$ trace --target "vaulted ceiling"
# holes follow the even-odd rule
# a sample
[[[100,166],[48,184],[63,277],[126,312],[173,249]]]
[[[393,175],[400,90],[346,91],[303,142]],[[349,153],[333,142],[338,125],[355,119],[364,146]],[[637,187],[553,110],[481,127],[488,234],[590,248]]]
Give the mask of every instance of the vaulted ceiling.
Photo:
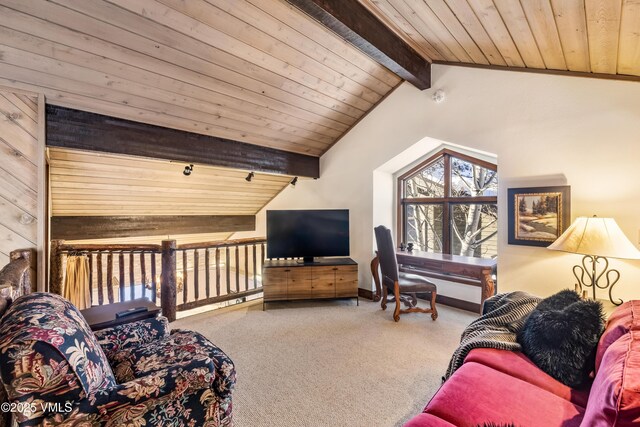
[[[49,104],[313,156],[320,156],[402,81],[401,76],[421,89],[430,85],[430,63],[547,71],[592,76],[640,80],[640,0],[0,0],[0,85],[44,94]],[[256,173],[250,184],[245,179],[250,170],[235,170],[197,164],[198,152],[192,153],[197,172],[187,179],[180,173],[185,163],[51,148],[50,155],[52,214],[56,218],[132,216],[142,218],[158,215],[253,215],[289,184],[292,177]],[[205,234],[173,236],[182,242],[225,239],[232,233],[205,227]],[[159,236],[117,237],[116,242],[156,242]]]
[[[363,6],[379,19],[371,31],[384,30],[413,48],[422,61],[564,71],[615,76],[640,76],[640,2],[629,0],[358,0],[172,0],[0,0],[0,84],[44,93],[49,103],[318,157],[400,82],[400,78],[349,42],[290,3],[315,6],[338,5],[360,20]]]
[[[48,103],[317,156],[323,153],[347,130],[399,82],[399,78],[326,28],[283,0],[108,0],[0,0],[0,84],[45,93]]]
[[[386,0],[359,0],[426,59],[430,61],[544,69],[581,72],[640,76],[640,2],[635,0]]]

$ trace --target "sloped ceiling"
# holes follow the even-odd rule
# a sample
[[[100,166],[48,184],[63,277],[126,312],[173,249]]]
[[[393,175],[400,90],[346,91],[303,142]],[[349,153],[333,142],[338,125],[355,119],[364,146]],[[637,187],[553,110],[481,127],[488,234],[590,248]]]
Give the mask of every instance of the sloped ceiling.
[[[400,82],[399,78],[315,20],[283,0],[0,0],[0,85],[45,93],[48,103],[315,156],[319,156]],[[580,72],[603,76],[640,76],[640,2],[632,0],[358,0],[429,62]],[[52,214],[56,216],[107,215],[177,215],[254,214],[285,187],[292,177],[257,174],[251,184],[244,180],[248,172],[196,165],[197,172],[187,179],[181,174],[184,164],[54,149],[50,150]],[[183,241],[212,240],[229,237],[225,234],[182,236]]]
[[[185,164],[166,161],[104,154],[55,148],[49,148],[52,216],[134,216],[157,215],[254,215],[292,181],[290,176],[255,173],[250,182],[245,179],[249,172],[201,165],[196,165],[190,177],[183,174]],[[168,236],[184,243],[226,239],[231,233],[204,233],[195,235]],[[95,243],[157,243],[168,235],[143,237],[91,240]]]
[[[196,165],[192,174],[188,177],[183,174],[185,164],[166,161],[69,150],[49,148],[50,166],[50,179],[53,216],[170,215],[253,215],[286,186],[293,177],[256,173],[250,182],[245,180],[249,172],[201,165]]]
[[[48,103],[301,153],[319,156],[398,83],[400,79],[321,25],[283,0],[108,0],[0,0],[0,84],[45,93]]]
[[[398,77],[315,20],[283,0],[0,0],[0,84],[45,93],[48,103],[316,156],[323,154],[343,134],[401,81]],[[359,0],[369,10],[428,61],[619,75],[640,76],[640,5],[637,0]]]
[[[606,74],[640,76],[640,3],[636,0],[392,0],[361,0],[359,1],[426,59],[437,62],[459,63]]]

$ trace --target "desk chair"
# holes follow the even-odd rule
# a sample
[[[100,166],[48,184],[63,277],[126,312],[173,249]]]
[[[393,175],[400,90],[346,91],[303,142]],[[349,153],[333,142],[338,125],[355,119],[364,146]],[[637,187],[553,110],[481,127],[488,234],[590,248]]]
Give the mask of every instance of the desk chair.
[[[381,306],[383,310],[386,310],[387,302],[395,302],[395,308],[393,317],[396,322],[399,321],[400,314],[415,312],[431,313],[432,320],[436,320],[438,315],[436,307],[436,301],[437,289],[436,285],[420,275],[399,272],[396,256],[395,246],[389,229],[381,225],[374,229],[378,250],[378,255],[382,277],[382,291]],[[417,293],[430,293],[430,309],[426,309],[417,307]],[[408,308],[401,310],[401,302]],[[393,296],[388,300],[390,292]]]

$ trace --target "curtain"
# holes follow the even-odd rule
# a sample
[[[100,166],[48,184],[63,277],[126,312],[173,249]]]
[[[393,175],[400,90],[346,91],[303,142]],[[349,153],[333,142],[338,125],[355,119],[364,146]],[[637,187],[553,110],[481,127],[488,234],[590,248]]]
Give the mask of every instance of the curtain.
[[[89,271],[88,258],[85,256],[68,256],[67,261],[66,276],[65,278],[63,296],[73,304],[80,310],[91,307],[91,300],[89,290]]]

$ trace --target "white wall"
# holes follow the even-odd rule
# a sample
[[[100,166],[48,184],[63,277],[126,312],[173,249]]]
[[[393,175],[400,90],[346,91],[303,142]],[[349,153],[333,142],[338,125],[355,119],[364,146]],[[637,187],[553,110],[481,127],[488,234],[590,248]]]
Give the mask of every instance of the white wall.
[[[507,245],[506,188],[547,185],[572,185],[572,217],[586,215],[613,216],[631,241],[638,244],[640,224],[640,89],[640,83],[434,65],[433,70],[433,89],[421,92],[405,82],[320,159],[321,178],[317,180],[301,180],[295,188],[289,186],[266,209],[325,208],[350,208],[352,257],[360,264],[360,287],[371,288],[369,264],[374,248],[373,227],[380,222],[392,227],[394,203],[388,196],[388,188],[394,186],[383,167],[387,162],[428,137],[495,154],[499,161],[499,272],[500,291],[523,289],[541,295],[548,295],[562,288],[573,287],[572,265],[580,260],[580,256],[549,251],[543,248]],[[623,277],[617,287],[619,297],[640,298],[640,261],[611,260],[612,265],[620,269]],[[431,99],[432,92],[442,88],[446,93],[446,101],[437,105]],[[264,214],[258,217],[258,234],[264,235]],[[373,195],[377,185],[385,188],[386,193]]]

